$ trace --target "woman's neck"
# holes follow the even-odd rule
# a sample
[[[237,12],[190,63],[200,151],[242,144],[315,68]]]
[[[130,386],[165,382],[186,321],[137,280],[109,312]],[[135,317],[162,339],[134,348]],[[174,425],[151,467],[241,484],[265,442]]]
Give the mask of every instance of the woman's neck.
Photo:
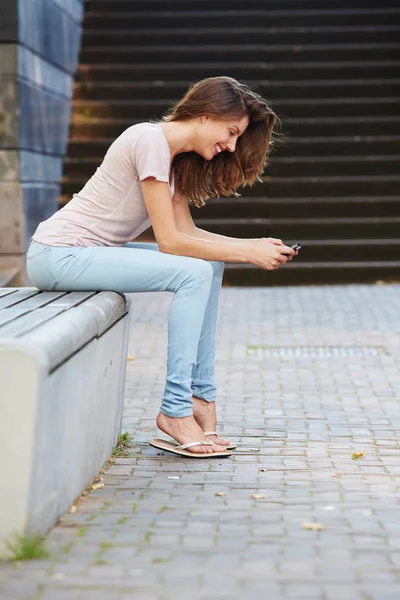
[[[171,157],[171,161],[176,155],[180,153],[193,151],[194,146],[192,141],[194,134],[193,121],[174,121],[166,122],[162,121],[159,124],[162,128],[170,149]]]

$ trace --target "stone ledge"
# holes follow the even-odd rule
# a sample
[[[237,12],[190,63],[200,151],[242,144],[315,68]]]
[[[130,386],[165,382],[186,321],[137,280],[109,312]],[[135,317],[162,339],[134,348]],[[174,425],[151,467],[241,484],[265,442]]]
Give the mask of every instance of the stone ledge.
[[[120,433],[126,369],[130,313],[130,300],[124,296],[113,292],[40,292],[36,288],[0,289],[0,453],[6,458],[0,466],[0,479],[3,483],[0,501],[0,554],[6,552],[2,542],[14,533],[45,533],[69,507],[93,479],[110,456]]]

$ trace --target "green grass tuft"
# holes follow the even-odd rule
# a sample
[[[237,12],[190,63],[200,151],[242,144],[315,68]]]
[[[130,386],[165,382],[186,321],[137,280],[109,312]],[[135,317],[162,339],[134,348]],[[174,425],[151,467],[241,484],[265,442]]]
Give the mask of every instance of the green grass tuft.
[[[85,534],[87,530],[87,527],[82,527],[78,530],[77,535],[79,537],[83,537]]]
[[[119,435],[117,444],[113,450],[113,456],[125,457],[129,457],[130,455],[127,449],[131,447],[133,439],[132,435],[128,432],[124,432]]]
[[[117,523],[118,524],[122,525],[123,524],[127,521],[128,521],[128,517],[126,516],[122,516],[124,517],[121,517]]]
[[[14,540],[5,540],[5,544],[10,554],[9,560],[16,560],[47,559],[51,556],[44,546],[45,538],[39,535],[30,535],[23,533],[25,534],[16,534]]]
[[[170,558],[156,557],[152,559],[152,563],[156,564],[157,563],[165,563],[170,561],[171,560]]]
[[[151,538],[153,534],[153,532],[149,531],[148,530],[145,534],[144,538],[144,542],[146,542],[146,543],[151,541]]]

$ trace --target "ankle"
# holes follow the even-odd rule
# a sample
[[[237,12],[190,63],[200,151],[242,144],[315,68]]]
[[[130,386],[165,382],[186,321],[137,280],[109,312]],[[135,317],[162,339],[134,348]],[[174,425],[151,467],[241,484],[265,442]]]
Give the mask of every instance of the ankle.
[[[202,398],[197,397],[194,395],[192,395],[192,397],[194,405],[196,404],[199,406],[209,407],[210,406],[215,405],[215,401],[211,401],[205,400]]]
[[[205,407],[206,402],[202,399],[192,396],[193,404],[193,411],[197,410],[195,409],[202,406],[203,404]]]

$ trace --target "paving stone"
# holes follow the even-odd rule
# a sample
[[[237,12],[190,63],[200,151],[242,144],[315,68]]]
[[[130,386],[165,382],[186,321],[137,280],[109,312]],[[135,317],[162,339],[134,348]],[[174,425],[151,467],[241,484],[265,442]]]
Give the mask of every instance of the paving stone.
[[[30,599],[34,598],[37,594],[39,589],[39,583],[34,581],[29,581],[28,582],[26,578],[21,580],[10,580],[3,585],[2,586],[0,582],[0,597],[2,600],[18,598],[25,599]]]
[[[81,590],[65,589],[50,588],[46,586],[46,587],[40,596],[40,600],[81,600],[86,599],[83,592]]]

